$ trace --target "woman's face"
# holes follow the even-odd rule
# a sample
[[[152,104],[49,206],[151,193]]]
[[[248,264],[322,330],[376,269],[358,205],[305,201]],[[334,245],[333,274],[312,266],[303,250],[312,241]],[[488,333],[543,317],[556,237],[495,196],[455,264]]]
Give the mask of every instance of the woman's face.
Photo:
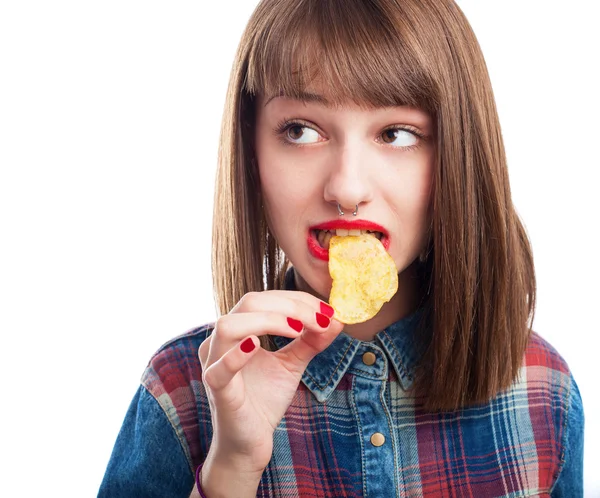
[[[403,107],[365,109],[354,105],[329,107],[324,93],[309,93],[304,101],[281,97],[260,96],[257,100],[256,151],[264,206],[271,231],[301,277],[318,295],[328,298],[331,286],[327,260],[328,235],[318,227],[334,230],[346,221],[368,228],[367,221],[379,225],[385,234],[382,241],[395,262],[402,281],[402,272],[410,266],[427,244],[428,213],[434,156],[432,120],[424,111]],[[345,215],[340,216],[337,207],[339,202]],[[352,216],[357,204],[359,214]]]

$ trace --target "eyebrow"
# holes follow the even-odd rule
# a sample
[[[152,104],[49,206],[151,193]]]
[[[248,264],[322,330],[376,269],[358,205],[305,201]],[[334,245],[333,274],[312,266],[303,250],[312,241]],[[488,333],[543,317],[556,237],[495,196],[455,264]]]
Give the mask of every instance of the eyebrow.
[[[299,92],[298,94],[292,97],[286,95],[282,93],[271,96],[267,101],[264,106],[265,107],[273,100],[277,98],[286,98],[295,100],[306,103],[314,102],[329,107],[330,103],[326,98],[320,95],[308,92]]]

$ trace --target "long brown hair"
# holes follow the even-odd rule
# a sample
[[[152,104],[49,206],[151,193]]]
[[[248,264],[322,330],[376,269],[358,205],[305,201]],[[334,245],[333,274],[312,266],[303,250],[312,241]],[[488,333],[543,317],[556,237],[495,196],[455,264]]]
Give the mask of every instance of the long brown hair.
[[[423,109],[434,118],[436,153],[431,204],[432,221],[426,261],[420,265],[425,314],[418,336],[424,349],[413,388],[424,400],[424,410],[450,410],[487,400],[512,384],[518,374],[531,330],[535,307],[536,284],[532,253],[527,235],[512,203],[504,146],[489,75],[478,42],[464,14],[452,0],[263,0],[254,12],[243,35],[232,70],[221,132],[213,230],[213,278],[219,312],[227,314],[246,292],[281,288],[287,260],[268,229],[262,207],[257,168],[253,149],[254,102],[257,94],[299,95],[316,76],[327,91],[335,105],[350,101],[368,107],[408,105]],[[269,349],[270,340],[261,337],[262,346]]]

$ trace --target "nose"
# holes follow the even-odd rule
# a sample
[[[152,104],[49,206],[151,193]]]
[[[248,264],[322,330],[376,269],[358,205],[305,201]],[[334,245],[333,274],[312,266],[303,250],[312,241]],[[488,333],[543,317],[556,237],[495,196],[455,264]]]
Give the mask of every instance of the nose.
[[[371,201],[373,197],[372,187],[369,178],[371,168],[368,163],[367,154],[358,147],[347,146],[335,153],[335,157],[328,164],[329,172],[324,189],[324,200],[337,207],[339,216],[357,212],[358,207]]]

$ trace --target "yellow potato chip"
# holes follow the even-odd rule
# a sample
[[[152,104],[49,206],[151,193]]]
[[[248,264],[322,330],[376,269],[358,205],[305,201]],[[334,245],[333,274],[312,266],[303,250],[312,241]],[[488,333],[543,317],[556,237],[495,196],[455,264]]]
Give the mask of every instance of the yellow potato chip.
[[[368,320],[377,314],[385,302],[389,301],[397,293],[398,283],[397,269],[393,260],[381,243],[375,236],[365,234],[358,236],[332,236],[329,245],[329,273],[333,280],[329,301],[335,312],[334,317],[343,323],[348,324],[360,323]]]

